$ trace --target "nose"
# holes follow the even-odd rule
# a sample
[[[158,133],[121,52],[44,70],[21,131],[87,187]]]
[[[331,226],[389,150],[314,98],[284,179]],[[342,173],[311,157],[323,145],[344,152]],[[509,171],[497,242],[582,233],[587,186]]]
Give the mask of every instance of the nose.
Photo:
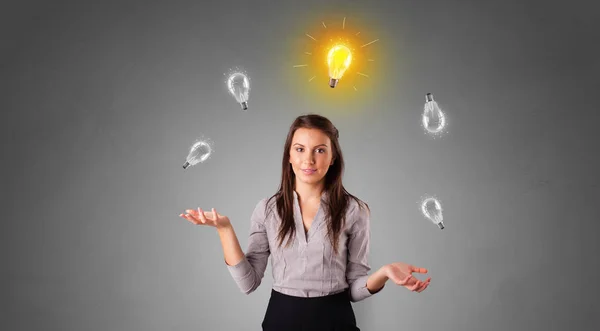
[[[303,161],[308,163],[310,164],[314,164],[315,162],[315,158],[313,154],[311,153],[307,153],[304,155],[306,155]]]

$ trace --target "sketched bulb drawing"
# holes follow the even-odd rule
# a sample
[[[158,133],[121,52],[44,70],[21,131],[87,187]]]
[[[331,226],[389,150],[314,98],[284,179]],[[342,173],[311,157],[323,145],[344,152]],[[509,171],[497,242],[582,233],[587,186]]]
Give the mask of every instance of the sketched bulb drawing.
[[[425,129],[430,133],[434,134],[439,133],[444,129],[445,125],[445,115],[440,109],[437,103],[433,98],[433,95],[430,93],[426,93],[426,102],[424,106],[424,111],[422,117],[422,123]]]
[[[244,73],[237,72],[230,75],[227,81],[227,86],[229,91],[241,106],[243,110],[248,110],[248,101],[249,97],[250,85],[248,77]]]
[[[212,148],[207,141],[198,141],[191,146],[189,153],[184,164],[183,163],[183,168],[186,169],[190,166],[192,166],[205,161],[209,158],[212,153]]]
[[[328,54],[327,62],[329,69],[329,75],[330,79],[329,84],[331,88],[334,88],[342,77],[347,69],[348,69],[352,61],[352,54],[349,48],[343,45],[336,45],[331,48]]]
[[[435,224],[441,229],[446,228],[443,222],[442,207],[440,203],[437,199],[431,197],[424,200],[421,205],[421,210],[424,216],[430,220]]]

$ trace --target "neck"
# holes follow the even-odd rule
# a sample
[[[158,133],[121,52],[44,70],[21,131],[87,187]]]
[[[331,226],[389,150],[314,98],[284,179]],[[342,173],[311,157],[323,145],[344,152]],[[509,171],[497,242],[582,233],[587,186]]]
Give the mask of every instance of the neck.
[[[324,183],[322,182],[312,185],[300,182],[296,182],[295,189],[294,189],[298,196],[299,200],[303,201],[320,200],[322,193],[324,189]]]

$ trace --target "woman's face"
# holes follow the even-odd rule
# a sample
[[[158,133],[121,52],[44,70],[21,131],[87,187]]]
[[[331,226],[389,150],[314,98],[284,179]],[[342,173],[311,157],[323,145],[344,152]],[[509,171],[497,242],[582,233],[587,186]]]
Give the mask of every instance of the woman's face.
[[[290,163],[296,176],[296,180],[309,184],[316,184],[323,180],[328,170],[329,166],[333,164],[333,154],[330,138],[320,130],[314,129],[300,128],[295,131],[292,141],[290,152]]]

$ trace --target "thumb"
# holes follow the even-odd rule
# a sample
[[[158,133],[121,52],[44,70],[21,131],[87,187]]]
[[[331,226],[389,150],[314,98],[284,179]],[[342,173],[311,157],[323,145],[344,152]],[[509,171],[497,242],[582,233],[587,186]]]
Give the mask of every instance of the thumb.
[[[427,269],[413,266],[412,265],[410,269],[412,273],[413,272],[422,273],[427,273],[428,271]]]

